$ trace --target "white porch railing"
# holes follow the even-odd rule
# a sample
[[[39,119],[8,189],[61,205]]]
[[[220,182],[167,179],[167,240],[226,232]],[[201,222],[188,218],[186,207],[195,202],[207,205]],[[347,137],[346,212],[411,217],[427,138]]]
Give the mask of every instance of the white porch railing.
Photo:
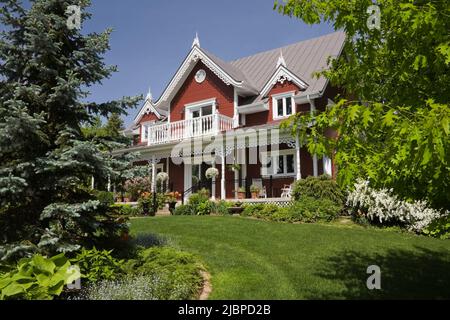
[[[217,114],[212,115],[164,124],[160,125],[152,126],[148,128],[148,145],[159,145],[191,138],[200,137],[210,135],[215,135],[219,133],[233,129],[233,119],[223,115]]]

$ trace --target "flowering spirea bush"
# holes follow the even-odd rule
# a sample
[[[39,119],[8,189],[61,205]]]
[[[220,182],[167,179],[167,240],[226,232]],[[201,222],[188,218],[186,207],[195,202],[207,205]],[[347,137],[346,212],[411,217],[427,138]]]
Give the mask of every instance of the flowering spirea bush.
[[[206,171],[205,175],[208,179],[212,179],[217,177],[219,174],[219,170],[216,168],[210,168]]]
[[[387,189],[375,190],[369,186],[369,182],[360,180],[355,185],[355,190],[349,193],[347,199],[347,205],[356,212],[358,211],[363,214],[371,221],[377,220],[381,223],[393,222],[397,222],[403,225],[410,231],[421,233],[432,221],[441,217],[441,213],[437,210],[428,207],[427,201],[421,201],[409,202],[399,199],[392,191]]]

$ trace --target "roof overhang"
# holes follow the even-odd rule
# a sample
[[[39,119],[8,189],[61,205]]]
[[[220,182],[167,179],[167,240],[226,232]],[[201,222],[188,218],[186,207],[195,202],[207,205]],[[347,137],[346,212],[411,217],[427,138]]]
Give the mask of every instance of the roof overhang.
[[[269,103],[266,101],[261,101],[259,102],[247,105],[238,106],[238,113],[246,115],[246,114],[250,114],[267,111],[269,110]]]

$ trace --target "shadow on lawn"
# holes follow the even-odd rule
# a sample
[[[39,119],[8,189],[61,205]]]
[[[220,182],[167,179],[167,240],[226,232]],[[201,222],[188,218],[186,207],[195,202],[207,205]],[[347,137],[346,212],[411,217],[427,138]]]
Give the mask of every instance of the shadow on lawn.
[[[307,299],[450,299],[450,255],[442,252],[429,250],[418,246],[415,251],[399,250],[389,250],[383,253],[368,254],[350,250],[345,250],[334,256],[328,258],[321,263],[320,269],[316,270],[315,275],[323,279],[339,283],[340,289],[325,291],[309,292]],[[369,265],[378,265],[381,269],[381,290],[368,291],[366,283],[370,274],[365,273]]]

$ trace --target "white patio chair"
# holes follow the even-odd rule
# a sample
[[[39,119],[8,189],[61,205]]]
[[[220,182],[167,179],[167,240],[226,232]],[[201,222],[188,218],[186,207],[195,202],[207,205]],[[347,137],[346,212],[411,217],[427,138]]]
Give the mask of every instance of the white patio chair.
[[[292,185],[285,185],[282,190],[281,198],[291,198],[292,196]]]

